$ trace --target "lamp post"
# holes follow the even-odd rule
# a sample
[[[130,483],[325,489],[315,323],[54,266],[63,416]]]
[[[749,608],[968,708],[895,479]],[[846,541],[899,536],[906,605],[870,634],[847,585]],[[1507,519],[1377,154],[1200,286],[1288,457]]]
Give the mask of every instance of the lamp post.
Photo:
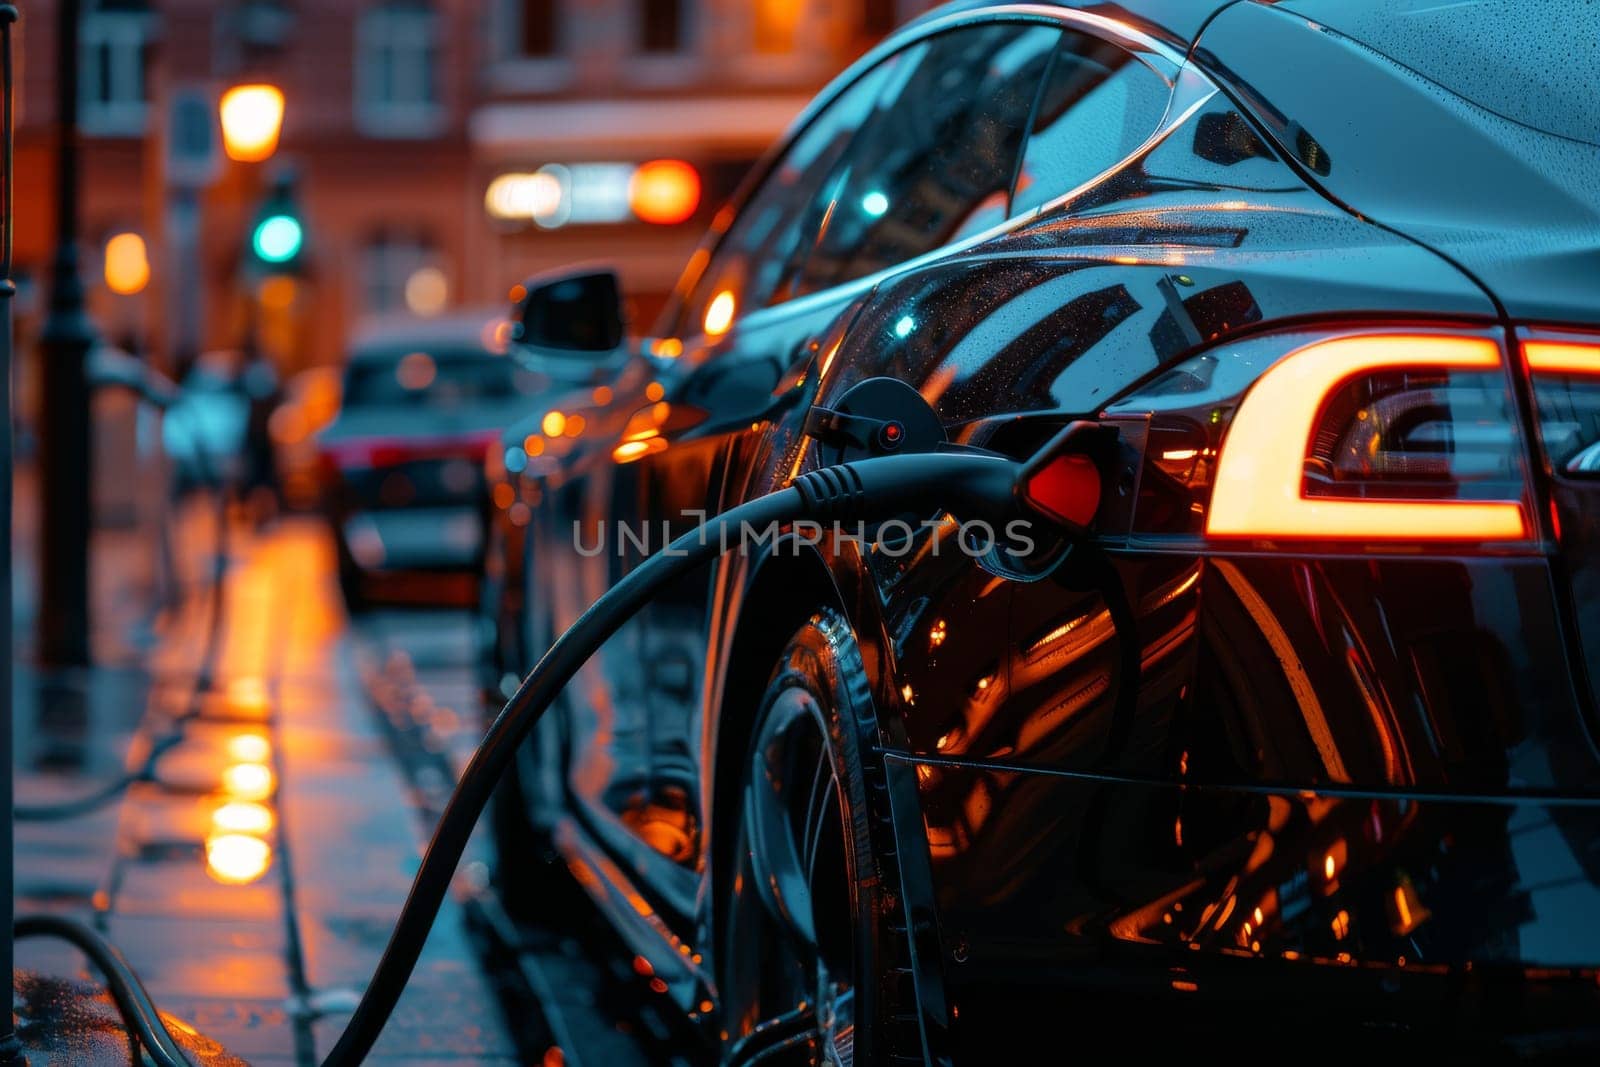
[[[0,970],[6,990],[0,1024],[0,1065],[7,1067],[25,1063],[14,1021],[14,943],[11,935],[14,911],[13,767],[12,740],[12,638],[10,609],[12,590],[11,550],[13,457],[12,452],[12,304],[17,289],[11,277],[13,244],[13,96],[12,27],[20,15],[16,5],[0,2],[0,188],[4,188],[0,204],[0,340],[0,412],[5,420],[0,426],[0,542],[4,547],[6,564],[0,583],[0,602],[7,607],[0,623],[0,748],[0,925]]]
[[[88,579],[91,506],[90,404],[85,364],[96,337],[86,311],[84,289],[79,270],[78,231],[79,182],[77,132],[79,0],[58,0],[56,33],[57,145],[56,236],[48,314],[42,327],[39,348],[42,373],[43,413],[40,422],[40,464],[42,501],[41,576],[38,655],[43,664],[59,667],[87,666],[89,658],[89,616]]]

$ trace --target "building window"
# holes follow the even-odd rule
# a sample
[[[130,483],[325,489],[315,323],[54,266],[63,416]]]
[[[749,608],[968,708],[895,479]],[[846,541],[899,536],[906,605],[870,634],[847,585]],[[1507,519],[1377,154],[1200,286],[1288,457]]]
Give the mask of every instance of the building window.
[[[279,60],[293,33],[295,26],[294,12],[281,0],[240,0],[219,10],[216,16],[215,67],[219,73],[228,74],[267,67]]]
[[[363,310],[372,313],[400,312],[417,303],[419,282],[413,279],[429,277],[432,272],[443,278],[438,250],[426,236],[411,233],[379,232],[367,242],[362,255]],[[413,291],[408,301],[408,283]]]
[[[82,17],[79,39],[80,55],[79,120],[85,131],[93,134],[137,136],[144,132],[149,108],[149,69],[155,24],[153,15],[144,3],[112,3],[108,1],[91,7]]]
[[[639,31],[639,49],[645,53],[677,53],[682,46],[683,5],[680,0],[638,0]]]
[[[439,20],[429,5],[413,0],[391,0],[361,14],[356,31],[355,110],[358,127],[376,136],[427,136],[439,133],[444,117],[440,86]]]
[[[549,57],[558,51],[557,5],[555,0],[521,0],[516,10],[517,20],[517,38],[520,56],[527,58]]]

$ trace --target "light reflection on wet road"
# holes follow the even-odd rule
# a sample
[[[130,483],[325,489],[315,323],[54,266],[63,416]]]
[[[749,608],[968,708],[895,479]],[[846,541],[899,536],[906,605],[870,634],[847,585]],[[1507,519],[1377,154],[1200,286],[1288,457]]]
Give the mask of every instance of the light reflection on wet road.
[[[363,687],[372,644],[351,638],[331,579],[332,559],[320,525],[290,520],[259,540],[237,539],[217,679],[177,744],[161,758],[156,782],[136,784],[120,802],[79,819],[17,827],[19,909],[86,914],[124,950],[161,1006],[255,1064],[315,1063],[337,1037],[382,947],[416,869],[422,837],[414,790]],[[461,905],[448,903],[372,1063],[515,1062],[520,1058],[464,925]],[[151,661],[149,685],[128,678],[110,698],[145,701],[144,730],[132,737],[133,755],[189,707],[206,614],[198,602],[167,622]],[[19,794],[30,800],[78,796],[108,777],[129,742],[124,732],[88,733],[87,746],[117,746],[79,762],[81,775],[48,766],[48,728],[18,736]],[[462,683],[435,689],[429,724],[449,752],[476,741],[476,720],[446,707],[472,707],[466,621],[431,619],[426,647],[448,658],[429,662]],[[28,942],[18,964],[58,975],[85,973],[70,950]],[[87,721],[98,722],[105,685],[92,678]],[[468,852],[468,879],[483,870],[475,852]],[[51,703],[26,718],[46,727]]]

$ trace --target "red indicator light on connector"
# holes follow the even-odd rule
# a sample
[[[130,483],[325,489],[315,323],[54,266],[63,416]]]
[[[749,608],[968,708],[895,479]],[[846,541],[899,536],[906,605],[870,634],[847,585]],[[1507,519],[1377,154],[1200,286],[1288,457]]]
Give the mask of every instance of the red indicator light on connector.
[[[1022,496],[1032,508],[1057,521],[1079,528],[1088,526],[1098,510],[1101,494],[1101,479],[1096,465],[1089,457],[1079,454],[1064,454],[1051,459],[1026,475],[1022,484]]]

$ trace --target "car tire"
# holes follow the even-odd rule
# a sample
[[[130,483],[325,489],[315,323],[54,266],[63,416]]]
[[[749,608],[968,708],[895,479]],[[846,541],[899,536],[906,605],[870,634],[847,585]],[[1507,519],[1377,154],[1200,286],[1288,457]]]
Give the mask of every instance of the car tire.
[[[894,851],[877,738],[877,723],[865,669],[848,621],[832,610],[817,614],[789,640],[762,698],[741,772],[733,869],[723,888],[719,969],[725,1063],[798,1062],[841,1065],[878,1065],[895,1061],[908,1036],[898,1022],[909,993]]]

